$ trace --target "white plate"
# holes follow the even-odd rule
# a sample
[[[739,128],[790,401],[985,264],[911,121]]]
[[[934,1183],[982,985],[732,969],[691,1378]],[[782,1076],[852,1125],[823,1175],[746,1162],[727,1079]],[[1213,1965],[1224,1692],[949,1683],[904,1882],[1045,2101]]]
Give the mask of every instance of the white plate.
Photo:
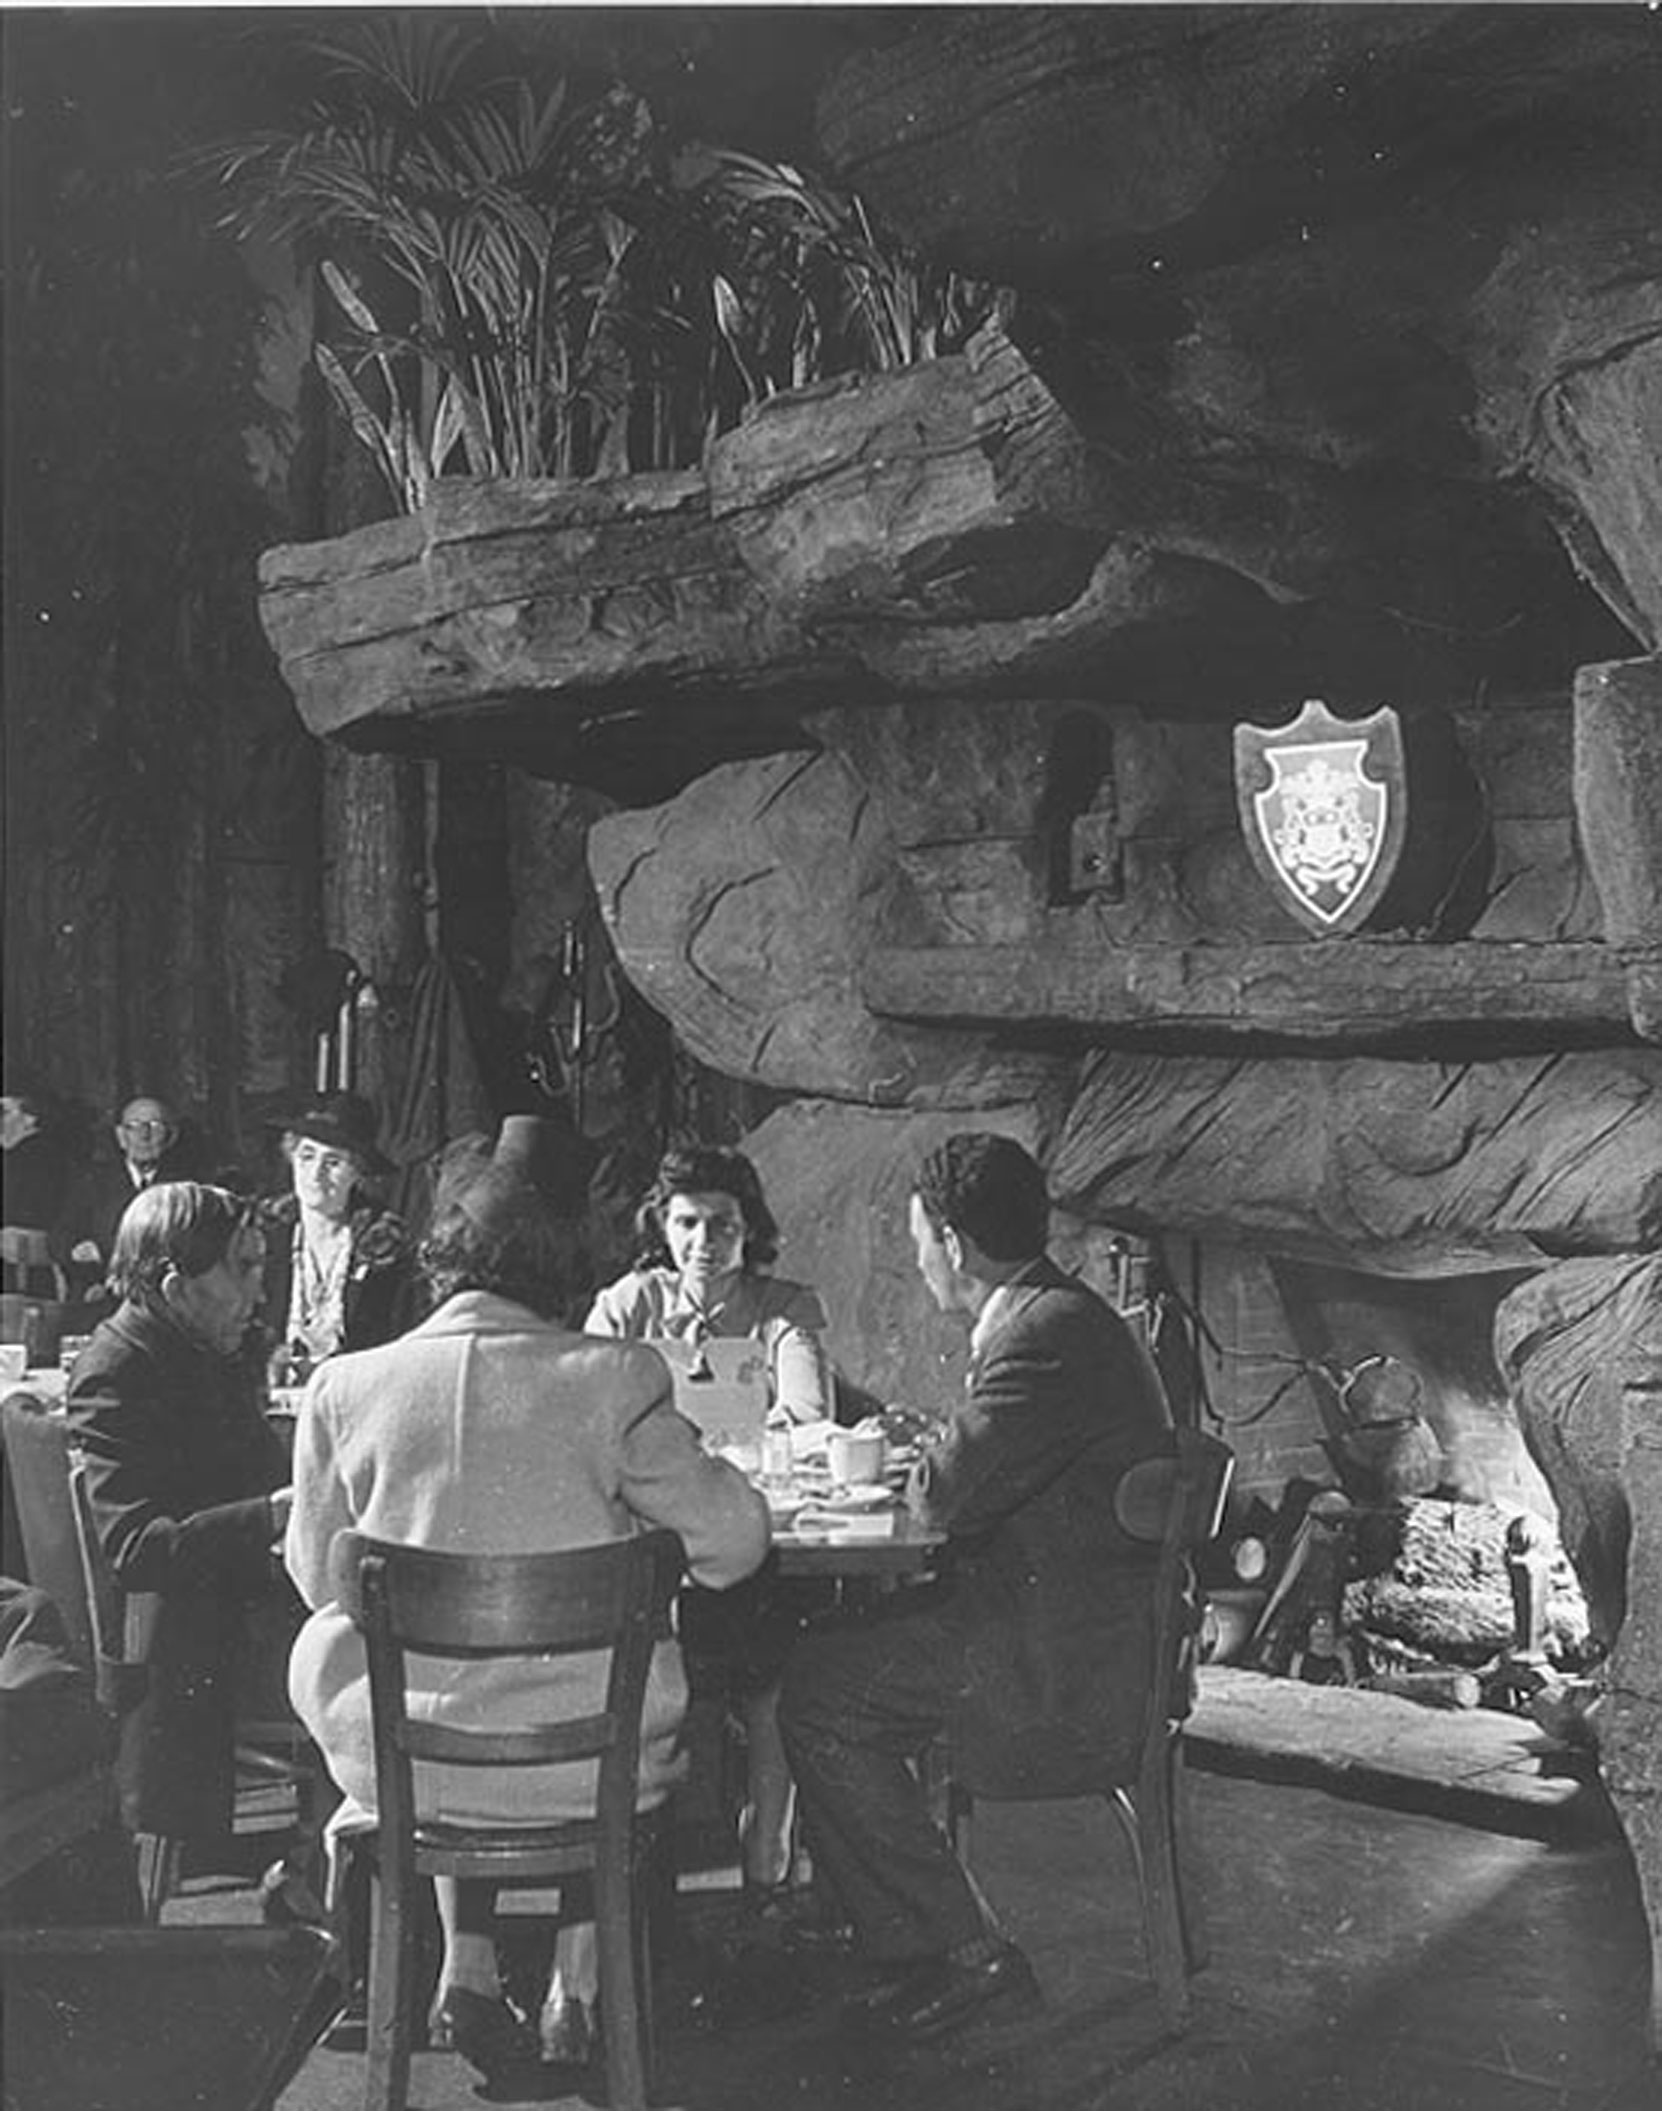
[[[874,1482],[855,1484],[835,1488],[828,1494],[817,1499],[817,1507],[836,1512],[858,1513],[888,1506],[893,1500],[893,1493],[886,1483]]]

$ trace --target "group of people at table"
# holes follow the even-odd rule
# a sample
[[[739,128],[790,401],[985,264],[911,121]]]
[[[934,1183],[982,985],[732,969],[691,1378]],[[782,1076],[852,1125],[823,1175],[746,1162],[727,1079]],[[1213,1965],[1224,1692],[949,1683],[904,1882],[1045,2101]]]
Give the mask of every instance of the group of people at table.
[[[740,1844],[747,1911],[772,1920],[779,1938],[850,1943],[866,1967],[857,2026],[909,2042],[1039,1998],[1029,1961],[1001,1930],[934,1819],[918,1756],[944,1736],[956,1776],[976,1793],[1061,1793],[1086,1759],[1124,1756],[1140,1737],[1151,1674],[1153,1556],[1115,1528],[1112,1491],[1125,1468],[1168,1443],[1165,1399],[1146,1353],[1111,1307],[1047,1256],[1047,1193],[1039,1164],[1010,1138],[976,1131],[947,1137],[912,1172],[909,1211],[916,1265],[936,1305],[972,1326],[965,1390],[926,1419],[903,1499],[940,1542],[928,1576],[863,1603],[835,1604],[777,1570],[767,1496],[678,1409],[672,1362],[708,1341],[744,1337],[765,1351],[772,1423],[827,1426],[836,1405],[821,1299],[773,1271],[779,1236],[752,1164],[739,1152],[694,1144],[669,1151],[639,1209],[637,1264],[578,1311],[571,1205],[550,1187],[541,1122],[517,1115],[445,1152],[419,1252],[372,1197],[383,1166],[365,1104],[333,1093],[293,1119],[284,1140],[293,1194],[275,1218],[226,1188],[170,1179],[144,1186],[125,1207],[108,1265],[115,1306],[77,1356],[66,1405],[104,1547],[124,1588],[161,1595],[144,1716],[125,1746],[124,1818],[131,1829],[188,1837],[230,1830],[238,1669],[249,1616],[276,1600],[294,1608],[287,1694],[339,1793],[331,1832],[374,1821],[375,1787],[365,1649],[331,1592],[330,1549],[340,1530],[460,1553],[546,1552],[667,1526],[686,1548],[677,1640],[658,1645],[644,1708],[641,1801],[662,1800],[683,1771],[689,1660],[716,1659],[737,1684],[749,1775]],[[525,2060],[586,2058],[605,2019],[589,1929],[568,1915],[540,2019],[511,2008],[500,1984],[491,1887],[441,1878],[435,1886],[444,1947],[428,2042],[453,2045],[490,2081]],[[414,1658],[411,1710],[502,1729],[599,1703],[585,1661],[446,1666],[429,1689]],[[589,1783],[568,1768],[488,1770],[421,1768],[417,1792],[434,1815],[458,1823],[539,1823],[582,1814]],[[305,1905],[307,1871],[279,1865],[266,1879],[273,1913]],[[300,1391],[290,1450],[266,1410],[272,1375]],[[262,1303],[279,1352],[269,1369],[248,1345]],[[811,1892],[791,1889],[798,1828],[813,1869]]]

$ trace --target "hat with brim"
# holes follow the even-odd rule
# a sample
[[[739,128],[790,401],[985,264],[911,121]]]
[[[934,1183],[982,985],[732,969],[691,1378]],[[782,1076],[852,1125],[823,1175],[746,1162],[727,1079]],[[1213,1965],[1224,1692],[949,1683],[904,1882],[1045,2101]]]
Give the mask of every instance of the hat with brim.
[[[381,1151],[377,1141],[378,1119],[370,1103],[358,1094],[343,1091],[323,1094],[283,1122],[284,1130],[289,1136],[311,1140],[352,1154],[367,1173],[383,1177],[393,1171],[392,1163]]]

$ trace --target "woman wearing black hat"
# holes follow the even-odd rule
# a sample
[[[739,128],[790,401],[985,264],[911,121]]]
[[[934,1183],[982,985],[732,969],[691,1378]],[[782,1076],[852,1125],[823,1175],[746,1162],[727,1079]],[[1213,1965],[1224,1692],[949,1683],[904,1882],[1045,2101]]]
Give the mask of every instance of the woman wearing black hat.
[[[413,1250],[402,1221],[375,1201],[371,1185],[392,1170],[377,1146],[374,1110],[357,1094],[338,1092],[323,1095],[289,1122],[281,1144],[291,1172],[291,1192],[268,1207],[265,1311],[268,1324],[277,1331],[283,1380],[300,1383],[317,1363],[338,1352],[379,1345],[401,1333],[417,1316]]]

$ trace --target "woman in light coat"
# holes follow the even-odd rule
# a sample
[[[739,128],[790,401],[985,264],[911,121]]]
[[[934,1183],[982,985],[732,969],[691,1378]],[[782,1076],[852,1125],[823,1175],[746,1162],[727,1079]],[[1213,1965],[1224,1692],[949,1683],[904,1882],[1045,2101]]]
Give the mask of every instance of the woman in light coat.
[[[650,1347],[578,1337],[547,1315],[563,1301],[565,1238],[533,1175],[540,1123],[510,1116],[492,1154],[479,1138],[455,1149],[442,1174],[422,1262],[439,1302],[429,1319],[396,1342],[322,1363],[303,1401],[294,1450],[295,1509],[284,1549],[289,1570],[312,1612],[292,1655],[290,1693],[348,1799],[372,1812],[374,1783],[367,1674],[361,1638],[331,1596],[328,1561],[335,1533],[349,1527],[386,1540],[472,1554],[557,1551],[663,1526],[682,1536],[691,1575],[719,1590],[758,1566],[768,1547],[767,1506],[737,1470],[704,1452],[693,1429],[674,1411],[669,1370]],[[444,1949],[434,2020],[438,2031],[490,2079],[537,2050],[502,1998],[494,1947],[494,1895],[489,1884],[438,1882]],[[600,1670],[581,1661],[530,1660],[444,1667],[430,1695],[413,1694],[412,1707],[484,1727],[510,1728],[600,1706]],[[429,1815],[462,1823],[546,1823],[587,1809],[590,1774],[571,1766],[533,1770],[419,1768],[416,1793]],[[672,1780],[687,1689],[676,1644],[659,1644],[645,1702],[641,1756],[643,1801],[661,1800]]]

